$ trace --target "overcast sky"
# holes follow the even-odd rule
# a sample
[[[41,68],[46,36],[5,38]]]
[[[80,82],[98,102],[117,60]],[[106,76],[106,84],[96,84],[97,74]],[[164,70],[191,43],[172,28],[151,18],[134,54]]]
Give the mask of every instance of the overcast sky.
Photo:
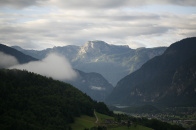
[[[54,46],[77,45],[82,45],[86,42],[92,40],[102,40],[110,44],[124,45],[128,45],[132,48],[147,47],[168,46],[172,43],[187,37],[191,37],[196,36],[196,0],[0,0],[0,43],[2,43],[10,46],[17,45],[27,49],[41,49],[50,48]]]

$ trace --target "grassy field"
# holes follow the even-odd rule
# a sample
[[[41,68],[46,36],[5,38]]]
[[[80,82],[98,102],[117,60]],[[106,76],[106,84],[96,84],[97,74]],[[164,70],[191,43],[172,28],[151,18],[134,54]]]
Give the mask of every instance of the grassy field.
[[[125,114],[125,112],[119,111],[112,111],[116,114]]]
[[[106,129],[111,130],[151,130],[153,129],[142,126],[138,125],[136,126],[132,126],[128,128],[127,126],[112,125],[106,127],[108,128]],[[99,119],[99,122],[97,122],[101,124],[104,123],[106,119],[114,119],[114,118],[109,116],[98,113],[96,113]]]
[[[90,129],[91,128],[95,126],[101,125],[102,126],[106,126],[108,130],[151,130],[153,129],[142,126],[138,125],[136,126],[132,126],[128,128],[127,126],[122,126],[117,124],[111,125],[104,124],[105,120],[108,119],[113,119],[115,118],[105,115],[101,114],[96,112],[96,114],[99,120],[97,125],[96,122],[95,124],[96,119],[95,117],[83,116],[76,118],[75,123],[73,124],[71,124],[71,128],[74,130],[84,130],[86,128]]]
[[[85,128],[89,128],[89,129],[95,126],[97,126],[95,123],[95,119],[96,121],[95,117],[85,116],[80,116],[82,117],[78,117],[75,119],[75,123],[73,124],[71,124],[71,128],[74,130],[84,130]]]
[[[96,114],[99,120],[98,123],[104,123],[106,119],[113,119],[115,118],[105,115],[101,114],[96,112]]]

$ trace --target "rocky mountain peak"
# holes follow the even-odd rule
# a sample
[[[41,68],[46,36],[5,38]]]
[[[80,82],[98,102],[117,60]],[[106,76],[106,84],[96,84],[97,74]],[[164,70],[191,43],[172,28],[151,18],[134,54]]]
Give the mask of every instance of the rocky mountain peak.
[[[96,40],[94,41],[89,41],[83,46],[86,47],[96,48],[99,47],[97,48],[101,47],[105,47],[110,45],[108,44],[107,43],[103,41]]]
[[[94,52],[108,51],[110,45],[103,41],[101,41],[95,40],[97,41],[88,41],[88,42],[83,45],[85,46],[82,46],[80,52],[78,53],[83,54],[89,52],[89,53],[93,52],[96,53]]]
[[[96,55],[103,54],[101,53],[106,54],[119,53],[128,51],[132,50],[128,47],[130,46],[124,45],[112,45],[107,43],[103,41],[97,40],[93,41],[89,41],[84,44],[84,46],[82,46],[80,51],[79,52],[80,55],[88,53],[91,54]]]

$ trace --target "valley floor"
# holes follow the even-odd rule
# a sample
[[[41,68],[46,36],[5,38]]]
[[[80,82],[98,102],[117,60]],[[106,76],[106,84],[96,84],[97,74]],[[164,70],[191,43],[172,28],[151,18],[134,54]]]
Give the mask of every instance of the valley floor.
[[[135,114],[133,113],[129,114],[131,113],[125,113],[131,116],[139,118],[144,117],[150,119],[155,119],[160,120],[164,122],[167,122],[172,124],[176,124],[184,127],[185,128],[190,128],[196,125],[196,107],[176,107],[172,108],[165,108],[162,113],[154,114],[149,114],[143,113],[137,114],[139,113]],[[119,111],[115,111],[115,113],[124,113],[120,111]]]
[[[100,127],[104,129],[111,130],[151,130],[153,129],[149,128],[139,125],[132,125],[128,127],[127,125],[120,124],[115,122],[114,119],[114,117],[112,117],[95,112],[95,117],[85,116],[84,115],[80,117],[77,117],[75,121],[75,123],[71,124],[71,128],[74,130],[84,130],[97,129],[95,128]]]

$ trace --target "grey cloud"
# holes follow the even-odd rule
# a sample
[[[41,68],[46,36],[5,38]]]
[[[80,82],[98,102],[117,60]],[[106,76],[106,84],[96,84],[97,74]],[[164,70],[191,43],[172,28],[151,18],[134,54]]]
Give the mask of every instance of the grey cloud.
[[[151,16],[143,15],[125,15],[119,16],[121,15],[117,16],[113,16],[112,19],[115,20],[123,21],[128,20],[144,19],[146,20],[147,19],[158,19],[161,17],[158,15],[149,15]]]
[[[100,11],[102,12],[98,11],[98,12],[95,11],[87,16],[90,18],[99,19],[103,19],[113,21],[113,22],[118,21],[123,21],[138,20],[147,20],[147,19],[151,20],[155,19],[153,20],[158,20],[162,17],[161,16],[157,14],[147,13],[131,12],[127,11],[115,10],[116,11],[112,10],[114,11]]]
[[[169,14],[159,15],[151,13],[143,13],[125,12],[118,10],[120,11],[110,11],[112,12],[104,11],[100,13],[96,11],[84,12],[78,16],[74,15],[81,12],[76,11],[66,14],[66,11],[59,14],[45,14],[43,20],[43,15],[32,16],[33,18],[37,17],[36,18],[40,20],[33,20],[28,22],[14,23],[4,22],[0,22],[0,42],[12,45],[18,45],[24,48],[33,49],[42,49],[55,46],[61,46],[69,44],[81,45],[90,40],[104,40],[109,42],[112,41],[116,41],[120,42],[124,44],[127,43],[127,38],[133,37],[146,36],[150,36],[155,37],[160,35],[164,35],[171,31],[177,35],[181,35],[184,37],[190,34],[191,36],[195,34],[195,27],[196,27],[194,22],[196,19],[195,15],[171,15]],[[23,18],[30,18],[31,16],[22,15]],[[182,31],[174,31],[178,29]],[[172,36],[167,35],[167,38]],[[19,19],[22,17],[18,15]]]
[[[157,0],[98,0],[100,1],[92,0],[85,0],[81,1],[75,0],[65,0],[67,1],[61,0],[52,0],[52,2],[51,3],[59,7],[66,8],[70,8],[79,9],[83,8],[88,9],[105,8],[114,8],[131,7],[135,7],[147,5],[156,4],[176,5],[185,6],[196,6],[196,2],[193,0],[163,0],[165,1]]]
[[[14,68],[23,70],[24,69],[29,71],[32,72],[46,76],[51,77],[55,79],[62,80],[72,80],[76,78],[77,77],[77,73],[73,70],[70,64],[66,58],[57,54],[53,53],[50,53],[46,58],[41,61],[36,61],[25,64],[17,65],[10,67],[10,69],[14,69]]]
[[[30,6],[35,6],[40,5],[41,1],[44,2],[41,0],[1,0],[0,2],[0,6],[5,7],[21,8],[24,8]]]
[[[126,5],[128,2],[128,0],[102,0],[97,1],[95,0],[85,0],[81,1],[75,0],[66,0],[68,1],[60,0],[52,0],[52,2],[50,3],[52,3],[59,7],[74,8],[74,9],[83,8],[87,8],[85,9],[90,8],[90,9],[97,8],[109,8],[120,7]]]
[[[88,9],[105,8],[112,8],[131,7],[135,7],[153,4],[166,4],[171,5],[190,6],[196,6],[196,4],[195,0],[81,0],[83,1],[77,0],[1,0],[0,2],[0,6],[5,7],[22,8],[28,7],[31,6],[55,6],[63,8],[79,9],[83,8],[84,9]]]
[[[165,1],[162,1],[159,3],[170,4],[183,6],[196,6],[196,1],[194,0],[163,0]],[[155,1],[156,0],[154,0],[154,1]]]

